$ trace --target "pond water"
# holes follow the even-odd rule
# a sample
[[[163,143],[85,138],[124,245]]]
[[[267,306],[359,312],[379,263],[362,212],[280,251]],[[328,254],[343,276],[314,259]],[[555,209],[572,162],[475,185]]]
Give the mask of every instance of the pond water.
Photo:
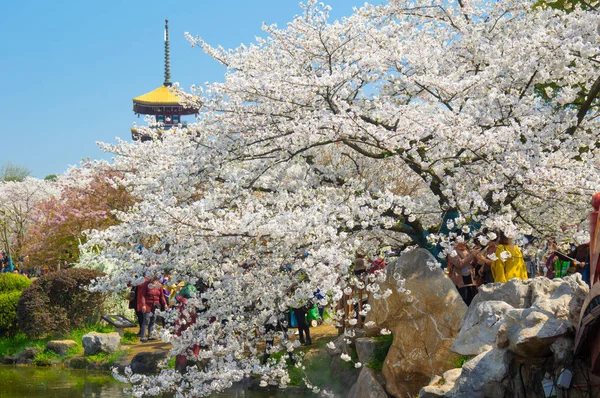
[[[113,379],[109,372],[96,372],[80,370],[68,370],[54,367],[50,368],[27,366],[18,366],[0,365],[0,398],[76,398],[80,397],[91,398],[113,398],[130,397],[123,392],[125,385]],[[292,396],[297,397],[316,397],[306,390],[276,390],[272,391],[264,390],[247,390],[241,388],[233,388],[225,393],[212,395],[216,398],[279,398]]]

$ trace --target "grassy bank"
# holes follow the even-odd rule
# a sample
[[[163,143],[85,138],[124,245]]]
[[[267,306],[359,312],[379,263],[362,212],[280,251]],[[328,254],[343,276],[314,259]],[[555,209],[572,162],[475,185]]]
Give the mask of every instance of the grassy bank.
[[[82,356],[84,350],[82,344],[82,337],[86,334],[91,332],[106,333],[114,332],[113,326],[97,325],[91,325],[86,327],[73,330],[65,336],[57,338],[47,338],[35,340],[31,340],[23,333],[18,333],[13,336],[4,337],[0,337],[0,357],[13,357],[17,356],[27,348],[37,348],[40,350],[35,356],[33,360],[33,365],[42,366],[49,366],[61,364],[74,357]],[[98,367],[105,365],[109,365],[116,362],[125,356],[129,352],[126,350],[120,350],[112,354],[108,354],[102,353],[86,357],[90,363],[94,363]],[[46,350],[47,343],[53,340],[73,340],[78,345],[71,348],[66,355],[58,355],[55,351]],[[121,339],[121,344],[126,345],[137,343],[137,337],[134,333],[126,332]]]

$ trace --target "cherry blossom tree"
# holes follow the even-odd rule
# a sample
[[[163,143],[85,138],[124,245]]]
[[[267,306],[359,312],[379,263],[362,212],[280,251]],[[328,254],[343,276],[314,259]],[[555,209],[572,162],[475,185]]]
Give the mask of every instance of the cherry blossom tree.
[[[41,180],[29,177],[25,177],[22,181],[6,181],[0,182],[0,243],[2,250],[15,259],[23,255],[22,249],[29,230],[33,225],[37,212],[36,206],[39,202],[55,195],[58,191],[57,187],[51,182]]]
[[[95,288],[118,290],[143,281],[144,274],[169,273],[174,281],[201,282],[205,287],[183,312],[199,310],[194,323],[179,333],[165,328],[163,338],[173,343],[172,355],[186,353],[195,343],[203,347],[197,364],[183,373],[165,369],[157,378],[127,374],[119,376],[134,383],[135,395],[171,390],[183,395],[204,396],[251,375],[260,375],[263,385],[290,382],[284,359],[263,361],[259,343],[274,337],[269,327],[290,307],[304,305],[319,289],[323,304],[336,302],[352,285],[362,285],[351,272],[356,249],[390,243],[428,247],[440,242],[444,258],[457,234],[438,234],[442,228],[468,233],[475,221],[489,229],[501,229],[508,235],[550,233],[581,218],[600,179],[598,145],[599,39],[597,14],[575,5],[568,12],[523,1],[393,1],[381,6],[366,5],[341,21],[329,22],[327,7],[310,0],[303,13],[284,28],[264,26],[266,38],[233,50],[212,47],[200,38],[188,35],[189,40],[228,68],[224,82],[193,89],[183,102],[200,108],[202,112],[192,131],[175,129],[150,142],[103,145],[115,155],[111,183],[124,186],[139,202],[116,215],[121,223],[90,234],[85,248],[102,248],[101,255],[119,266]],[[271,351],[293,352],[296,345],[281,331]],[[386,297],[393,292],[379,290],[375,274],[365,287],[376,297]],[[182,313],[171,312],[172,321]]]
[[[24,250],[28,256],[31,264],[55,267],[65,262],[69,264],[78,262],[79,258],[78,246],[86,240],[84,232],[90,229],[101,230],[118,222],[113,211],[124,210],[133,203],[132,198],[124,188],[110,184],[110,177],[114,176],[116,172],[103,170],[99,162],[93,169],[89,164],[85,164],[78,168],[73,168],[57,179],[55,185],[59,193],[36,203],[35,221],[29,230],[24,243]]]

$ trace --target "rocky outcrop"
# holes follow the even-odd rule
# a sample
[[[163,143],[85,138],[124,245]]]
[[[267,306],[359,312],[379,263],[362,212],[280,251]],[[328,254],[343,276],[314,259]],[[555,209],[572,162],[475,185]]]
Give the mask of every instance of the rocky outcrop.
[[[67,355],[71,348],[77,347],[77,343],[72,340],[55,340],[49,341],[46,345],[46,350],[52,351],[56,353],[60,356]]]
[[[452,347],[453,351],[466,355],[478,355],[465,363],[453,386],[445,383],[443,389],[439,388],[439,377],[431,380],[430,384],[421,390],[426,394],[439,393],[444,395],[429,395],[432,396],[465,397],[503,397],[510,384],[522,385],[522,381],[509,383],[511,362],[526,365],[530,362],[547,363],[547,359],[566,366],[573,363],[573,331],[588,290],[580,275],[574,274],[561,279],[550,280],[544,277],[523,281],[513,279],[504,284],[490,284],[481,287],[479,292],[462,321],[459,335]],[[521,371],[515,372],[517,378]]]
[[[350,398],[387,398],[388,396],[386,392],[377,379],[374,371],[366,367],[363,367],[356,382],[351,389],[347,397]]]
[[[114,332],[110,333],[104,333],[90,332],[82,337],[82,343],[84,350],[84,355],[93,355],[101,352],[111,354],[120,349],[120,340],[121,338],[118,333]]]
[[[549,318],[564,319],[569,321],[571,325],[576,325],[579,319],[581,308],[589,292],[589,288],[582,280],[580,274],[574,274],[564,278],[551,280],[543,277],[539,277],[532,280],[527,298],[528,306],[546,314]]]
[[[452,348],[456,352],[465,355],[475,355],[495,345],[501,348],[507,348],[514,354],[527,357],[552,355],[550,347],[557,339],[572,332],[588,290],[579,273],[561,279],[550,280],[544,277],[523,281],[513,279],[504,284],[495,283],[482,286],[462,322],[460,333]]]
[[[458,293],[454,285],[439,267],[434,266],[435,258],[425,249],[416,249],[404,254],[387,266],[387,277],[385,282],[380,284],[380,292],[390,289],[392,293],[389,297],[377,299],[370,297],[369,302],[372,307],[366,321],[375,321],[378,330],[385,327],[393,332],[393,342],[384,363],[382,371],[386,381],[386,391],[396,397],[414,396],[436,374],[441,374],[454,367],[454,359],[450,348],[458,334],[458,328],[467,308]],[[410,290],[410,294],[406,294],[402,289]],[[399,284],[401,280],[405,280],[404,285]]]

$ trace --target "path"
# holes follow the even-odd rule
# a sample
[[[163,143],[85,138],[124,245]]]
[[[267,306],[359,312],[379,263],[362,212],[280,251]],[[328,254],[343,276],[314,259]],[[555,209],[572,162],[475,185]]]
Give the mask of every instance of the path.
[[[142,352],[159,352],[168,351],[171,347],[171,343],[166,343],[160,340],[144,342],[143,343],[139,342],[137,344],[129,345],[123,345],[122,349],[130,349],[128,355],[118,362],[129,364],[135,355]],[[310,331],[313,344],[309,346],[302,347],[302,351],[308,351],[317,348],[322,348],[326,342],[330,341],[337,337],[337,330],[335,327],[325,324],[319,326],[310,328]],[[136,328],[130,328],[125,330],[135,334],[139,330]],[[292,340],[296,340],[299,336],[297,334],[291,336]],[[323,343],[320,343],[321,340],[327,340]]]

